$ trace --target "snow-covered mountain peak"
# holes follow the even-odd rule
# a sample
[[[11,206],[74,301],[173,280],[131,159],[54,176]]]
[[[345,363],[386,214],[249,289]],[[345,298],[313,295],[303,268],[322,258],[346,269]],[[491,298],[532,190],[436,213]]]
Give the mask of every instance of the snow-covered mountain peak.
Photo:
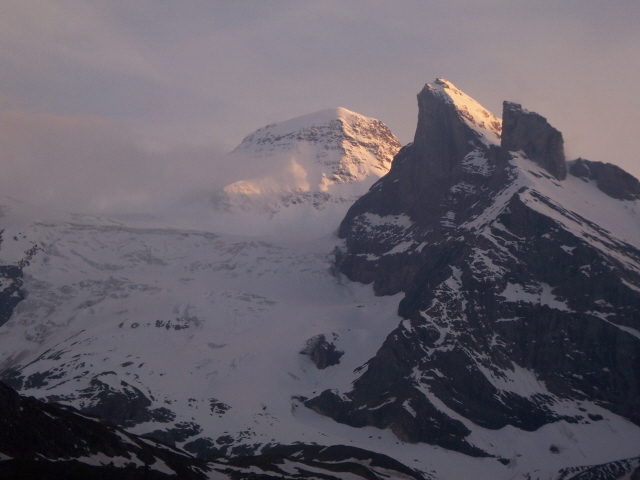
[[[316,214],[321,210],[334,212],[336,225],[351,203],[368,190],[373,183],[388,172],[394,156],[400,148],[398,140],[384,124],[378,120],[364,116],[341,107],[324,110],[260,128],[245,138],[230,154],[238,162],[245,162],[249,166],[247,176],[224,187],[223,192],[215,197],[214,204],[218,210],[235,213],[242,212],[258,213],[271,218],[277,214],[283,220],[290,217],[298,220],[301,215]],[[282,214],[296,210],[294,216]]]
[[[430,90],[442,98],[448,103],[453,104],[455,108],[464,120],[467,125],[480,134],[481,138],[489,144],[499,145],[502,128],[502,120],[494,115],[475,100],[463,92],[450,82],[442,78],[438,78],[431,84],[427,84],[424,88]]]
[[[392,159],[401,146],[395,137],[383,123],[378,120],[364,116],[341,107],[336,107],[294,118],[283,122],[270,124],[248,135],[231,154],[265,157],[284,157],[292,162],[283,162],[288,167],[294,162],[307,172],[304,183],[295,183],[284,190],[296,190],[327,191],[327,184],[339,184],[360,180],[373,173],[379,177],[388,171]],[[275,167],[279,166],[276,160]]]
[[[329,124],[337,120],[341,123],[345,122],[353,124],[360,122],[368,122],[376,120],[341,107],[333,107],[297,117],[280,122],[272,123],[255,131],[244,138],[240,144],[234,151],[243,151],[249,149],[255,149],[256,144],[263,145],[267,139],[273,139],[279,136],[287,136],[292,133]]]

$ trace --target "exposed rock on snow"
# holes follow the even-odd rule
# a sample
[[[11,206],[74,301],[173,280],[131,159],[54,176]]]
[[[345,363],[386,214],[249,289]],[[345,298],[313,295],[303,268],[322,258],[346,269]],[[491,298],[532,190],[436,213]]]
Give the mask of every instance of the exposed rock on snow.
[[[640,199],[640,181],[617,166],[612,164],[591,161],[579,158],[570,163],[570,174],[587,181],[593,180],[601,191],[614,198],[621,200],[636,200]]]
[[[0,265],[0,326],[7,322],[12,314],[14,309],[17,305],[25,297],[21,289],[23,283],[23,272],[20,266],[16,265]],[[1,241],[1,233],[0,235],[0,243]]]
[[[505,101],[503,105],[503,115],[502,148],[508,152],[524,151],[527,158],[541,166],[559,180],[565,180],[567,172],[564,151],[562,134],[550,125],[545,118],[536,113],[525,110],[521,105]]]
[[[307,345],[305,349],[299,353],[306,355],[308,354],[318,369],[324,369],[330,366],[339,364],[341,356],[345,353],[336,349],[335,344],[327,342],[325,335],[321,334],[314,337],[307,341]]]

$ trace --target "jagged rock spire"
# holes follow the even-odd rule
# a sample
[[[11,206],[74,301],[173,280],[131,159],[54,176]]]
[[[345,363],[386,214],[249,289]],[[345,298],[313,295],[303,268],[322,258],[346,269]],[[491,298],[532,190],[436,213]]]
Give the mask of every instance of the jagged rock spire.
[[[548,123],[545,117],[533,112],[523,109],[521,105],[506,100],[503,104],[503,130],[501,146],[505,151],[517,151],[522,150],[530,159],[544,168],[559,180],[564,180],[567,174],[567,170],[564,152],[562,134]]]
[[[462,180],[467,174],[464,164],[465,158],[476,153],[495,165],[500,138],[501,121],[473,99],[444,79],[438,78],[431,84],[427,84],[418,95],[419,114],[414,142],[404,147],[396,156],[385,181],[380,181],[365,195],[358,200],[343,221],[339,231],[339,236],[348,237],[347,226],[353,217],[365,211],[381,215],[395,215],[404,214],[426,226],[438,222],[443,213],[442,201],[451,187]]]

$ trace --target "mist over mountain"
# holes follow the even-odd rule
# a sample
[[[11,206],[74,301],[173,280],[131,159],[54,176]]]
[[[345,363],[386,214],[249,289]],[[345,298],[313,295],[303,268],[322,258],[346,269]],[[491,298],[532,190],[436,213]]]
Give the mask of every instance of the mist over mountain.
[[[82,472],[107,472],[120,478],[238,478],[593,479],[635,479],[640,469],[640,182],[617,166],[584,159],[566,159],[563,135],[541,115],[506,101],[500,119],[447,80],[437,79],[418,94],[419,115],[414,141],[402,147],[384,123],[338,107],[260,128],[223,159],[230,167],[217,178],[199,178],[201,188],[148,216],[69,214],[2,198],[0,377],[8,387],[0,392],[2,412],[28,412],[4,423],[28,436],[39,429],[58,429],[66,440],[57,446],[46,438],[26,450],[6,435],[0,439],[0,472],[65,472],[78,461]],[[114,434],[123,443],[109,448]]]

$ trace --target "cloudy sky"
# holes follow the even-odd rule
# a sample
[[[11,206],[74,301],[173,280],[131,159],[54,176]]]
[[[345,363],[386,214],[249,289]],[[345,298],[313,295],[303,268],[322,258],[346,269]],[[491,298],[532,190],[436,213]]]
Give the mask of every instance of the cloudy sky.
[[[192,190],[218,185],[232,172],[223,156],[252,131],[269,123],[339,105],[385,122],[404,144],[412,140],[417,114],[415,95],[428,82],[442,76],[500,116],[502,100],[516,101],[543,115],[564,134],[567,155],[616,163],[640,178],[640,7],[637,0],[596,1],[584,0],[400,0],[311,0],[205,0],[83,0],[0,0],[0,194],[66,208],[96,210],[127,206],[135,208],[171,201]]]

